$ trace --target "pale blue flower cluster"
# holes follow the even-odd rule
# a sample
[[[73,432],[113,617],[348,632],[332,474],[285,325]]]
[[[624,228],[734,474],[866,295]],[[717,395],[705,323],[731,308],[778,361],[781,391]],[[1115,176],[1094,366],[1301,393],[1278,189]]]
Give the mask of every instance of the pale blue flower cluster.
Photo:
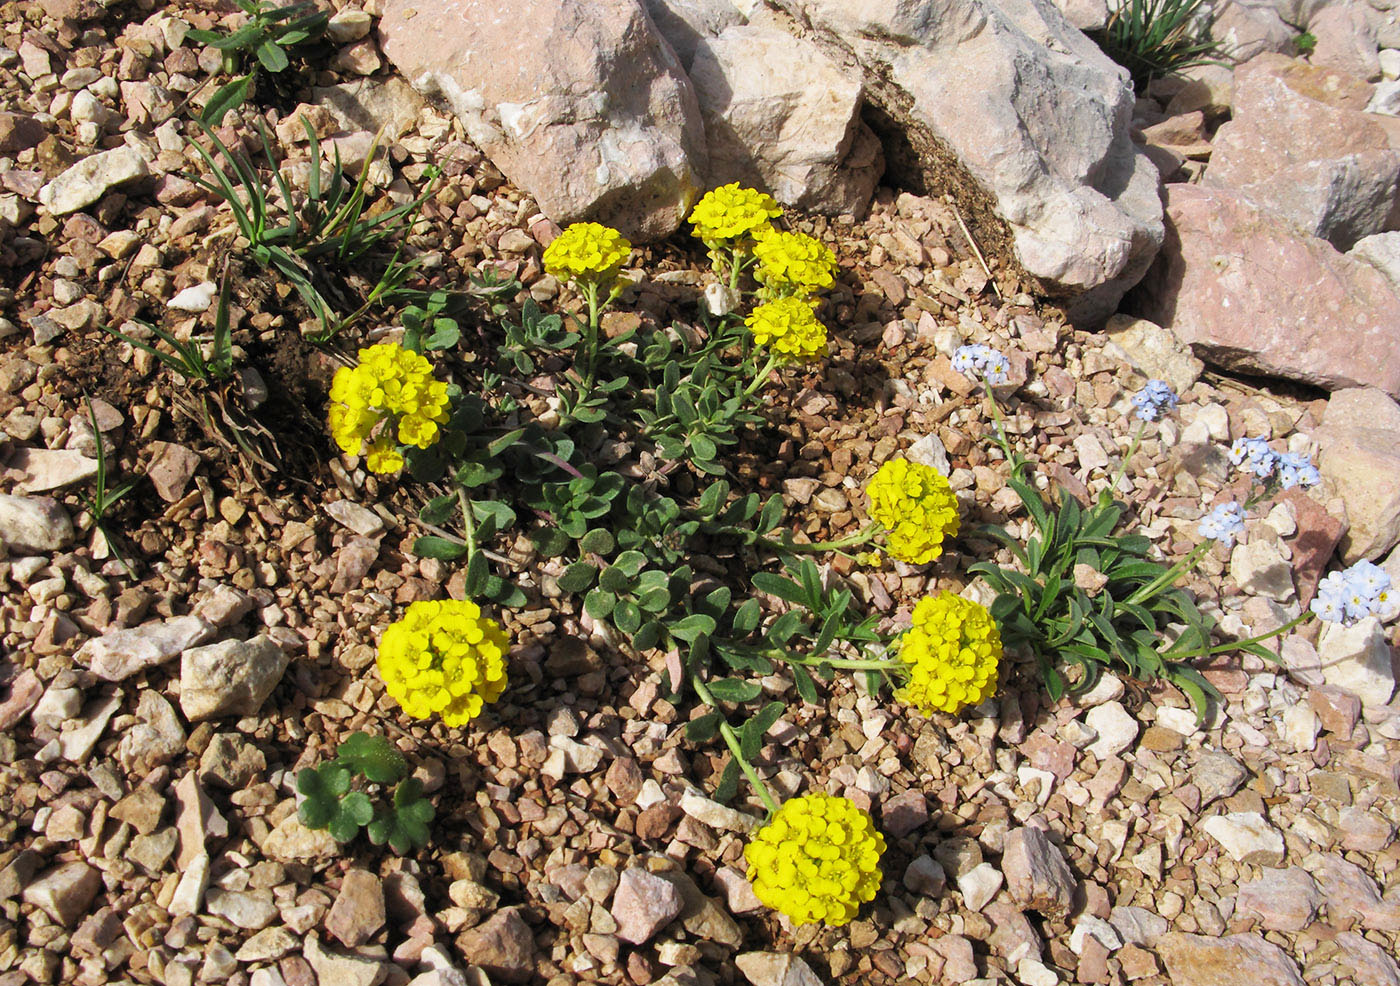
[[[1291,453],[1279,453],[1270,448],[1264,438],[1240,438],[1234,442],[1229,451],[1230,460],[1263,482],[1275,477],[1282,489],[1289,489],[1295,486],[1312,487],[1320,482],[1320,473],[1307,456]]]
[[[992,386],[1004,384],[1009,380],[1010,363],[1004,355],[988,346],[979,344],[961,346],[956,350],[952,360],[954,370],[968,376],[980,375]]]
[[[1390,576],[1377,565],[1363,560],[1343,571],[1330,573],[1319,584],[1317,593],[1310,606],[1312,612],[1324,621],[1351,625],[1366,617],[1380,612],[1389,601]]]
[[[1158,379],[1150,379],[1141,390],[1132,397],[1132,403],[1137,407],[1136,416],[1143,421],[1154,421],[1175,409],[1178,403],[1178,397],[1166,382]]]
[[[1228,549],[1244,529],[1244,508],[1238,503],[1232,501],[1218,506],[1202,520],[1198,528],[1198,533],[1203,537],[1222,542]]]

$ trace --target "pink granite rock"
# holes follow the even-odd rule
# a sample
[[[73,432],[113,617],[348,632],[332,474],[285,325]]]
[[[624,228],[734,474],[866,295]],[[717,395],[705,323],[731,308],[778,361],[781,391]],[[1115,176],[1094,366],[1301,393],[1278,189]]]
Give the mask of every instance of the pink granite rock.
[[[1295,964],[1281,948],[1258,935],[1242,934],[1219,938],[1185,933],[1170,933],[1157,942],[1156,949],[1166,966],[1173,986],[1305,986]]]
[[[1362,113],[1370,88],[1349,76],[1274,54],[1265,54],[1236,69],[1233,119],[1219,128],[1202,185],[1246,192],[1258,203],[1297,225],[1301,230],[1324,238],[1345,251],[1362,237],[1397,227],[1393,218],[1400,175],[1400,152],[1393,148],[1386,130],[1375,115]]]
[[[696,97],[676,57],[637,0],[528,0],[505,7],[491,0],[389,0],[378,29],[385,54],[417,90],[450,106],[472,140],[507,177],[535,197],[543,212],[560,224],[588,220],[610,224],[638,242],[660,240],[676,230],[696,198],[705,156],[705,140]]]
[[[1258,919],[1263,929],[1279,931],[1300,931],[1311,923],[1321,902],[1321,897],[1311,876],[1298,866],[1284,869],[1263,869],[1259,878],[1241,883],[1236,903],[1236,911],[1239,916]]]
[[[1239,192],[1181,184],[1166,185],[1168,236],[1154,265],[1129,303],[1136,313],[1170,329],[1203,359],[1228,369],[1299,380],[1328,389],[1371,385],[1400,396],[1400,361],[1375,359],[1376,354],[1400,350],[1400,297],[1376,268],[1344,256],[1324,240],[1304,235]]]

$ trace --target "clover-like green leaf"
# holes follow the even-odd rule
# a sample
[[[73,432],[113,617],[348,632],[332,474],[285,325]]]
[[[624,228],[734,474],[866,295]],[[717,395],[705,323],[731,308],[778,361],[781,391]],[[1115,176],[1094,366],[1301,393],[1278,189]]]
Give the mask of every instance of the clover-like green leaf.
[[[374,813],[373,806],[368,796],[362,791],[350,791],[339,800],[337,808],[327,827],[330,834],[339,842],[347,842],[353,839],[361,828],[372,820]]]
[[[331,761],[316,768],[308,768],[299,772],[297,779],[297,790],[304,796],[298,811],[300,820],[309,828],[318,829],[327,828],[339,810],[340,799],[350,789],[351,775],[349,770]]]
[[[436,814],[433,805],[422,797],[423,787],[419,779],[410,777],[401,782],[394,791],[392,808],[381,808],[369,825],[368,832],[371,842],[382,846],[386,841],[393,851],[402,855],[413,849],[425,846],[429,840],[428,824]]]
[[[375,736],[362,732],[356,732],[341,743],[337,751],[337,760],[346,767],[360,774],[373,783],[394,783],[406,776],[408,769],[406,761],[400,752],[383,736]]]

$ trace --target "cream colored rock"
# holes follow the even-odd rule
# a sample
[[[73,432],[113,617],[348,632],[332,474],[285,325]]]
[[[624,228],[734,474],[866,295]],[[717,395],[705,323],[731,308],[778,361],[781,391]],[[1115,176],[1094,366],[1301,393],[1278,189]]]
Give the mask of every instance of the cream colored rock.
[[[472,140],[506,176],[536,199],[542,211],[560,225],[589,219],[613,226],[635,241],[656,241],[675,231],[698,196],[705,155],[703,128],[692,88],[675,56],[637,0],[528,0],[505,7],[493,0],[388,0],[378,31],[384,53],[420,93],[451,106]]]
[[[1098,323],[1114,311],[1123,292],[1142,278],[1163,236],[1157,169],[1129,138],[1133,98],[1124,73],[1051,5],[1028,0],[779,0],[776,4],[807,28],[804,32],[837,58],[861,66],[869,100],[899,129],[910,152],[893,161],[896,180],[953,193],[976,228],[983,229],[982,248],[1007,254],[1049,293],[1065,299],[1076,322]]]
[[[1200,377],[1204,364],[1169,330],[1149,320],[1125,315],[1115,315],[1108,320],[1104,330],[1111,343],[1121,351],[1125,359],[1142,374],[1150,379],[1163,379],[1179,395],[1190,389]]]
[[[708,138],[710,186],[735,182],[769,191],[784,206],[833,214],[863,215],[885,163],[878,139],[860,119],[862,88],[860,80],[828,58],[816,44],[771,26],[747,25],[730,27],[715,38],[699,42],[689,69]]]
[[[1332,623],[1324,623],[1317,645],[1322,674],[1328,684],[1342,688],[1357,696],[1367,708],[1378,708],[1387,704],[1394,693],[1396,684],[1391,661],[1391,650],[1380,621],[1374,617],[1369,617],[1350,627]]]
[[[1336,392],[1329,401],[1317,439],[1319,451],[1317,463],[1326,487],[1345,502],[1350,526],[1342,536],[1340,547],[1343,560],[1349,564],[1363,558],[1377,560],[1400,541],[1400,405],[1380,391],[1372,388],[1354,388]]]

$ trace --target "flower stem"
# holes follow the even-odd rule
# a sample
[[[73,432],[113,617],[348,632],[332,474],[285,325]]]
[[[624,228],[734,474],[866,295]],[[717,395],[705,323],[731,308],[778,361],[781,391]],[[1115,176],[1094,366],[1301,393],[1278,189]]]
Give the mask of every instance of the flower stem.
[[[1165,656],[1173,660],[1185,660],[1232,651],[1247,645],[1261,642],[1270,639],[1281,636],[1300,624],[1313,614],[1310,610],[1305,609],[1302,613],[1288,622],[1273,630],[1242,640],[1232,641],[1203,650],[1197,651],[1182,655],[1173,654],[1169,652]]]
[[[585,342],[585,371],[581,400],[586,398],[591,390],[595,379],[597,362],[600,309],[598,294],[598,284],[590,279],[584,287],[589,313],[587,331]]]
[[[1017,474],[1024,463],[1020,456],[1012,447],[1005,426],[995,395],[989,382],[984,377],[983,382],[985,394],[990,404],[997,434],[997,443],[1004,453],[1011,464],[1013,477]]]
[[[757,374],[754,379],[741,395],[745,401],[752,396],[764,383],[778,362],[777,354],[770,354],[767,361]]]
[[[792,542],[790,532],[784,531],[782,539],[760,538],[756,543],[777,551],[785,551],[797,553],[818,553],[826,551],[835,551],[868,543],[882,528],[878,523],[872,523],[860,531],[834,541],[817,542],[802,544]]]
[[[743,754],[741,740],[725,718],[721,718],[719,730],[734,759],[766,806],[771,816],[779,810],[778,803],[753,766]],[[721,710],[719,705],[703,680],[697,674],[692,674],[691,680],[697,694],[703,701],[717,711]]]
[[[459,486],[457,490],[460,507],[463,519],[466,550],[466,560],[469,565],[476,552],[474,513],[466,488]]]
[[[1119,482],[1124,478],[1129,461],[1137,451],[1144,435],[1146,427],[1146,421],[1140,421],[1137,431],[1127,452],[1124,456],[1116,473],[1109,487],[1110,495],[1117,489]]]
[[[1206,540],[1196,545],[1190,553],[1153,581],[1135,591],[1125,602],[1132,604],[1136,604],[1150,598],[1163,587],[1174,583],[1181,574],[1191,568],[1209,549],[1214,541]]]

